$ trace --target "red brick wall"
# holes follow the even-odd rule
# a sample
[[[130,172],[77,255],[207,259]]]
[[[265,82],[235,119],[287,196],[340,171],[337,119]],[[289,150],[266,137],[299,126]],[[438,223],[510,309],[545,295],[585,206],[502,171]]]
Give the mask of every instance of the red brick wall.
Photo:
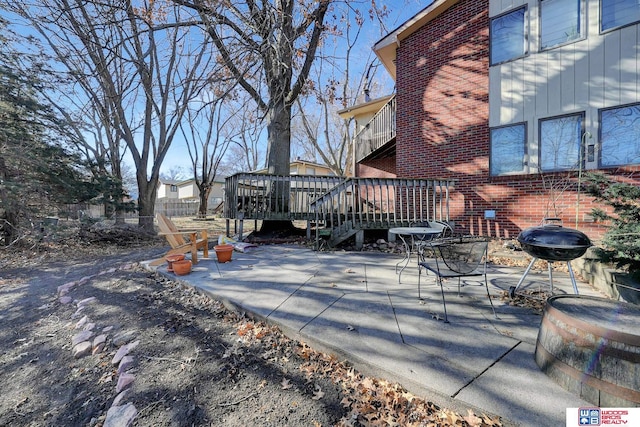
[[[354,176],[365,178],[373,177],[396,178],[396,156],[371,160],[366,160],[356,165],[356,175]]]
[[[478,234],[495,234],[496,224],[482,220],[485,209],[494,209],[494,205],[487,200],[488,168],[489,146],[488,111],[488,0],[463,0],[400,43],[397,53],[397,143],[396,148],[398,177],[441,178],[456,178],[455,192],[452,196],[451,215],[457,227]],[[516,232],[516,228],[507,222],[498,221],[500,234]]]
[[[451,218],[459,229],[471,233],[514,239],[523,228],[539,224],[544,217],[559,216],[567,227],[576,227],[576,215],[579,221],[577,227],[594,239],[599,238],[603,231],[601,226],[590,221],[592,202],[582,193],[578,209],[575,177],[555,176],[526,175],[503,177],[489,177],[488,39],[489,33],[488,0],[463,0],[400,43],[397,53],[397,143],[396,147],[397,165],[396,173],[399,178],[452,178],[456,180],[455,190],[451,196]],[[496,210],[496,220],[484,220],[485,210]]]

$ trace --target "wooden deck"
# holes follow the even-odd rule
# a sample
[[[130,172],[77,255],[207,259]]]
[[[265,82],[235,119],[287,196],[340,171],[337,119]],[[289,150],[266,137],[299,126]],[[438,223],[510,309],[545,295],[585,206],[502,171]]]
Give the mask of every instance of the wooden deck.
[[[323,235],[329,237],[329,244],[333,246],[365,230],[386,229],[428,220],[449,221],[449,193],[454,183],[450,180],[370,178],[349,178],[329,176],[299,175],[282,176],[278,175],[240,173],[226,178],[225,189],[224,218],[234,220],[306,220],[308,232],[314,229],[317,242]]]

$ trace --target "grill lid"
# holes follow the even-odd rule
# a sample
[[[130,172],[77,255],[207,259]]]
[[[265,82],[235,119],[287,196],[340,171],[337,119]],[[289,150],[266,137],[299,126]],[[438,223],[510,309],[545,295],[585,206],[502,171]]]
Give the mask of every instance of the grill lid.
[[[517,239],[521,244],[545,248],[562,249],[569,249],[586,248],[592,246],[590,239],[583,233],[575,229],[568,228],[555,224],[547,224],[541,226],[531,227],[524,230],[520,233]]]

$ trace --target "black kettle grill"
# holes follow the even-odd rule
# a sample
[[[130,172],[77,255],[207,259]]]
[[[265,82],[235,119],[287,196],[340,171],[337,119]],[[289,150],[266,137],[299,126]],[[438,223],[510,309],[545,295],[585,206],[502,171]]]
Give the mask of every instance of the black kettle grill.
[[[510,288],[509,295],[513,298],[516,291],[522,283],[536,261],[540,259],[548,261],[548,267],[551,292],[553,293],[552,263],[558,261],[566,261],[575,294],[579,294],[570,261],[583,255],[592,244],[589,238],[583,233],[575,229],[563,227],[559,218],[544,218],[542,225],[528,228],[522,231],[517,238],[523,250],[533,257],[524,274],[516,286]]]

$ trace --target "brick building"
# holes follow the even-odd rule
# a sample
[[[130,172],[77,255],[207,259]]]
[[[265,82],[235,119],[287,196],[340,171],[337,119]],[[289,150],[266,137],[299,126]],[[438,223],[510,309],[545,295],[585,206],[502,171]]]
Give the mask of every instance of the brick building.
[[[578,228],[597,239],[604,230],[591,219],[592,200],[577,191],[579,177],[588,171],[597,170],[640,185],[640,4],[626,0],[545,0],[517,1],[478,0],[438,0],[375,44],[374,50],[396,83],[396,96],[384,98],[385,104],[373,118],[370,110],[381,100],[368,102],[340,113],[356,117],[355,174],[359,177],[433,178],[455,179],[455,187],[450,196],[451,217],[457,228],[467,232],[506,238],[514,237],[524,228],[539,224],[544,217],[560,217],[566,226]],[[393,132],[379,132],[383,127],[391,127]]]

